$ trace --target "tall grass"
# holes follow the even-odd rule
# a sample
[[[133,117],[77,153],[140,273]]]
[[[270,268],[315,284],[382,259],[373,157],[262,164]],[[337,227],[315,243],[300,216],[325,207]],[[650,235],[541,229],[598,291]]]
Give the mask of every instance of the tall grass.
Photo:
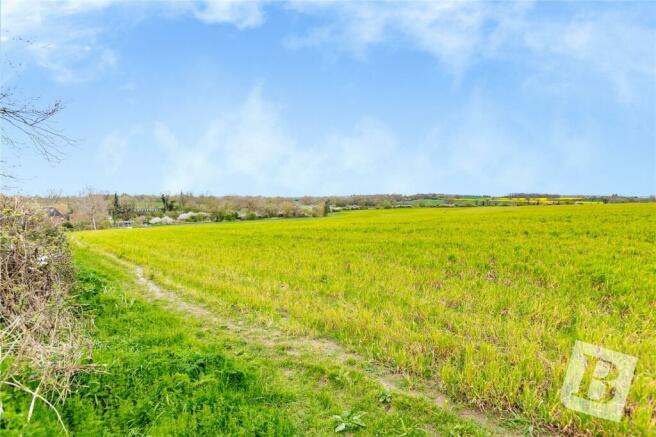
[[[157,282],[183,287],[190,296],[209,304],[257,314],[262,319],[274,320],[290,329],[327,334],[405,372],[439,380],[445,390],[457,399],[568,433],[649,434],[656,432],[656,307],[656,204],[596,205],[545,207],[363,211],[337,215],[330,218],[79,233],[77,237],[146,267]],[[559,395],[571,349],[577,339],[639,357],[638,366],[623,421],[617,424],[569,411],[560,404]]]

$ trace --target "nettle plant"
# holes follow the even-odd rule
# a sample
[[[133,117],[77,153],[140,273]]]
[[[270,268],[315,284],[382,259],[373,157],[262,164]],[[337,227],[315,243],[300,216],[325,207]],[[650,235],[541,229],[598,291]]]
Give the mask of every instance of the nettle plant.
[[[367,413],[362,411],[356,412],[350,411],[346,411],[340,415],[336,415],[332,418],[338,423],[334,430],[337,433],[352,431],[355,431],[361,428],[365,428],[366,426],[362,419]]]

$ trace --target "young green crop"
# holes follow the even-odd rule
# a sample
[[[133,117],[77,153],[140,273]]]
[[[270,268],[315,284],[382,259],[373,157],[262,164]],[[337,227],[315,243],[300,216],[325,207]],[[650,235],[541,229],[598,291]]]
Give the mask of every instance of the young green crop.
[[[207,305],[227,309],[259,320],[274,321],[289,330],[331,336],[369,356],[425,378],[437,378],[450,396],[480,407],[521,415],[526,421],[574,432],[583,430],[609,434],[648,434],[656,432],[656,303],[656,204],[624,204],[533,207],[375,210],[344,213],[325,218],[118,230],[76,233],[74,237],[144,266],[155,280]],[[638,357],[638,365],[622,423],[612,423],[563,408],[558,396],[574,341],[581,340]]]

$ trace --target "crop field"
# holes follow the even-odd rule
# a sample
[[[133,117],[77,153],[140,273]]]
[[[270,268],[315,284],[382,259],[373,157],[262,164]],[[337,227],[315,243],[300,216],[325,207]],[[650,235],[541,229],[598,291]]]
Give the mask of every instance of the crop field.
[[[253,323],[278,326],[287,332],[327,337],[417,380],[435,380],[452,399],[527,424],[574,433],[654,435],[656,427],[656,204],[594,205],[375,210],[340,213],[323,218],[194,225],[74,233],[75,239],[143,267],[151,280],[190,299]],[[560,393],[574,343],[580,340],[639,358],[622,422],[617,423],[570,411],[561,404]]]

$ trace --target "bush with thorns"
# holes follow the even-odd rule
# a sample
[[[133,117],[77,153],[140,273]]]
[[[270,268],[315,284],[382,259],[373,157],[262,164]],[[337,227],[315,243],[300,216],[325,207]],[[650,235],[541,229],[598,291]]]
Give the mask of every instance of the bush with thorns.
[[[21,201],[0,195],[0,389],[19,389],[30,393],[32,400],[28,416],[29,421],[36,401],[40,399],[56,411],[55,404],[63,402],[70,391],[72,379],[83,367],[91,345],[85,333],[84,323],[76,314],[70,299],[71,289],[74,283],[75,274],[68,245],[62,230],[51,222],[45,211]]]

